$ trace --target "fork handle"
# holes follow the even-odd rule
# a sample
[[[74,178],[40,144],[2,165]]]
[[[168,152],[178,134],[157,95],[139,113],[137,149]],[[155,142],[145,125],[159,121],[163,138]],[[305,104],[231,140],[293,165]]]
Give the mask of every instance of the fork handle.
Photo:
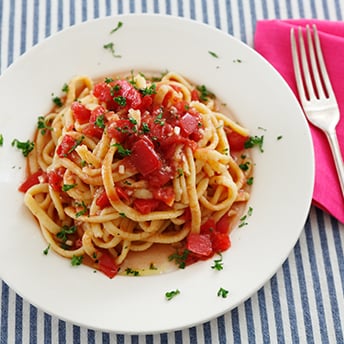
[[[341,154],[339,145],[336,133],[335,131],[331,131],[326,133],[327,138],[332,152],[336,168],[340,184],[342,193],[343,198],[344,196],[344,168],[343,159]]]

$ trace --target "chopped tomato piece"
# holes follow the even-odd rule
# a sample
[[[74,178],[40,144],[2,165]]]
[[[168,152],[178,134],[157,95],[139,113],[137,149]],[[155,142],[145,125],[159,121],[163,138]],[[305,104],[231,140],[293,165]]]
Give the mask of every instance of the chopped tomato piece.
[[[189,135],[196,131],[198,128],[198,120],[196,117],[191,115],[190,113],[186,113],[181,119],[180,121],[180,125],[182,129],[186,135]]]
[[[105,189],[98,197],[96,200],[96,205],[101,209],[103,209],[109,206],[110,206],[110,202],[107,195]]]
[[[116,189],[116,191],[120,199],[124,200],[128,202],[130,201],[130,197],[127,191],[127,189],[117,186]]]
[[[239,151],[244,149],[244,146],[245,142],[250,138],[247,136],[243,136],[227,127],[225,127],[225,131],[227,135],[227,137],[231,151]]]
[[[75,101],[76,102],[73,102],[71,106],[71,110],[73,111],[75,119],[81,124],[83,124],[89,122],[91,114],[91,111],[84,106],[84,105],[79,102]]]
[[[189,251],[195,254],[201,258],[205,258],[209,257],[213,254],[212,243],[210,237],[210,235],[206,234],[202,234],[190,233],[187,238],[186,247]]]
[[[150,186],[155,187],[160,187],[164,185],[172,179],[174,175],[172,169],[167,169],[169,168],[162,167],[162,168],[151,173],[147,176],[147,180],[148,180]]]
[[[195,89],[191,91],[191,99],[194,101],[199,101],[200,97],[199,99],[199,92]]]
[[[211,234],[211,236],[212,248],[214,252],[219,253],[217,252],[222,252],[230,248],[231,244],[228,234],[217,232],[216,231]]]
[[[225,234],[229,233],[230,228],[230,218],[226,213],[225,215],[221,217],[221,218],[216,224],[216,231],[221,233],[225,233]]]
[[[74,138],[69,135],[65,135],[62,140],[58,147],[57,146],[56,152],[59,157],[66,157],[72,150],[74,146],[75,148],[76,141]]]
[[[202,226],[201,224],[200,233],[203,234],[210,234],[215,230],[216,226],[215,220],[213,218],[209,218]]]
[[[107,132],[110,138],[115,138],[118,143],[120,143],[124,142],[133,126],[128,119],[120,119],[110,123],[107,129]]]
[[[32,174],[20,185],[18,189],[19,191],[24,193],[28,190],[33,186],[40,183],[42,178],[46,177],[46,173],[41,170],[38,170],[38,171]]]
[[[147,138],[142,138],[135,142],[132,148],[131,160],[133,164],[140,173],[144,176],[146,176],[151,173],[158,170],[162,167],[162,163],[158,155],[154,149],[152,142]]]
[[[173,188],[174,187],[167,186],[165,187],[164,187],[153,190],[153,195],[155,199],[160,200],[169,206],[172,206],[174,202],[175,198],[175,194]]]
[[[136,209],[142,214],[147,214],[155,210],[156,210],[160,203],[158,200],[152,199],[135,199],[133,203],[135,209]]]
[[[48,182],[54,191],[61,191],[63,176],[62,178],[62,174],[55,170],[50,170],[52,171],[48,172]]]
[[[118,265],[115,262],[114,258],[110,256],[110,255],[106,253],[102,253],[102,254],[99,259],[98,263],[99,267],[99,270],[104,273],[104,274],[110,278],[113,278],[117,273],[119,269]]]
[[[89,123],[82,129],[82,133],[90,137],[96,138],[100,139],[102,137],[103,133],[103,129],[97,126],[93,123]]]

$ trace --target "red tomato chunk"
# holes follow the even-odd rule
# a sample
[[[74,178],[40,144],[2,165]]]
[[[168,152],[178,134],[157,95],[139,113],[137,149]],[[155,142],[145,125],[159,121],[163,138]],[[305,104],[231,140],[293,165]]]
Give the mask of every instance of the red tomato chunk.
[[[104,273],[104,274],[110,278],[113,278],[117,273],[119,269],[119,268],[115,262],[113,256],[112,258],[109,254],[103,253],[99,259],[99,270]]]

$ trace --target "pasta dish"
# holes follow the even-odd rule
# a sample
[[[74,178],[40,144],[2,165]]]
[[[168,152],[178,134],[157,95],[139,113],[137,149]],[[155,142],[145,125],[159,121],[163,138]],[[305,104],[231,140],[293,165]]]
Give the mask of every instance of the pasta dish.
[[[58,254],[71,260],[73,265],[86,264],[104,273],[111,278],[120,273],[125,273],[121,267],[131,252],[145,252],[155,245],[172,246],[176,254],[169,257],[182,267],[226,250],[230,247],[230,232],[239,219],[249,198],[249,185],[252,180],[252,163],[245,147],[250,132],[221,111],[221,106],[214,95],[204,85],[196,86],[177,73],[169,72],[158,77],[148,76],[141,73],[109,77],[94,81],[85,76],[77,76],[63,87],[64,95],[54,99],[55,104],[48,115],[38,117],[38,125],[33,142],[34,147],[28,156],[28,177],[18,190],[25,193],[24,200],[25,204],[38,221],[42,233],[50,248]],[[150,268],[156,269],[153,261]]]

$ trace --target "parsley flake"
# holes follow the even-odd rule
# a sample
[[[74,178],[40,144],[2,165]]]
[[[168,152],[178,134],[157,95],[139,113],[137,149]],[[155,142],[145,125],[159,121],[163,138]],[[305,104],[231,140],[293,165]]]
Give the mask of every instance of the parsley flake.
[[[116,27],[110,31],[110,34],[112,34],[119,30],[123,25],[123,22],[120,21],[118,22]]]
[[[2,134],[0,134],[0,146],[3,146],[4,139]]]
[[[71,260],[71,265],[73,266],[77,266],[81,265],[83,258],[83,256],[76,256],[74,254]]]
[[[129,149],[124,148],[121,144],[117,143],[113,144],[113,146],[117,147],[117,152],[123,157],[131,155],[131,150]]]
[[[46,120],[44,116],[39,116],[37,122],[37,127],[42,135],[45,135],[46,131],[49,130],[53,130],[53,128],[47,125]]]
[[[210,267],[212,268],[212,269],[220,271],[223,270],[223,258],[221,254],[220,255],[219,253],[220,257],[219,259],[215,259],[214,261],[214,265]]]
[[[226,298],[228,295],[229,291],[221,287],[218,291],[217,294],[217,296],[224,298]]]
[[[219,58],[218,54],[212,51],[208,51],[208,52],[211,56],[215,58]]]
[[[263,135],[259,137],[257,136],[251,136],[244,144],[244,148],[253,148],[254,146],[258,146],[259,150],[262,152],[264,152],[263,147],[264,136]]]
[[[62,187],[62,191],[66,192],[70,190],[76,186],[78,184],[63,184]]]
[[[22,152],[25,158],[26,157],[30,154],[29,153],[34,149],[34,142],[28,140],[25,142],[20,141],[16,139],[14,139],[11,145],[22,151]]]
[[[47,255],[50,249],[51,245],[50,243],[43,251],[43,254],[46,255]]]
[[[165,293],[165,296],[168,301],[175,297],[176,296],[180,294],[180,292],[177,288],[176,290],[169,291]]]

